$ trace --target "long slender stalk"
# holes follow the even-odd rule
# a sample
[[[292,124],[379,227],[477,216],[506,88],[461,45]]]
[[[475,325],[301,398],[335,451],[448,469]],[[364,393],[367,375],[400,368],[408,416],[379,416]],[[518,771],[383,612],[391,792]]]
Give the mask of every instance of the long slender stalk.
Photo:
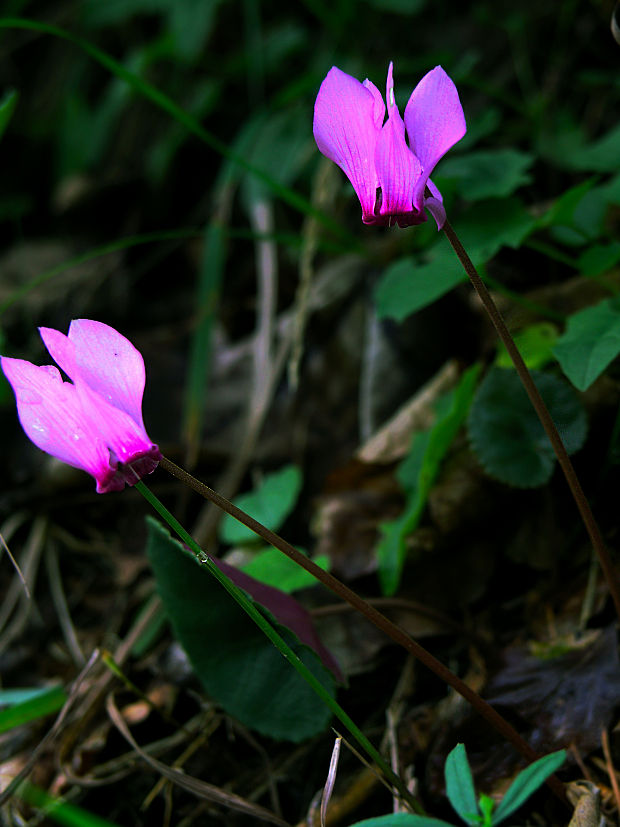
[[[380,769],[386,779],[412,808],[415,813],[424,813],[423,809],[399,776],[395,774],[373,745],[306,666],[249,599],[215,564],[209,556],[197,544],[184,528],[142,481],[137,481],[135,487],[180,538],[192,551],[197,558],[257,625],[283,656],[311,687],[326,705],[341,722]]]
[[[618,615],[620,620],[620,584],[609,553],[606,547],[599,528],[556,426],[509,331],[501,314],[450,223],[446,220],[443,230],[484,306],[500,338],[507,350],[533,406],[550,441],[575,501],[592,544],[596,552]]]
[[[511,725],[496,710],[442,663],[404,631],[335,577],[319,567],[285,540],[270,530],[222,496],[165,457],[160,460],[160,466],[243,524],[307,571],[338,596],[347,602],[390,638],[419,660],[436,675],[459,694],[498,732],[515,747],[518,752],[530,762],[536,760],[539,756]],[[549,783],[556,795],[565,801],[563,787],[557,778],[552,777]]]

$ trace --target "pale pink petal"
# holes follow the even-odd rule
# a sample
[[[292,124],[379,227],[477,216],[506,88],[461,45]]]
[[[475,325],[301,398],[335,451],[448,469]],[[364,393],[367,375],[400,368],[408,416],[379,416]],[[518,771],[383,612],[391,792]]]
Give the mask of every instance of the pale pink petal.
[[[145,381],[144,364],[140,354],[127,339],[109,326],[89,320],[77,320],[71,323],[68,337],[55,329],[41,328],[40,333],[52,357],[74,383],[63,382],[58,369],[52,366],[38,367],[28,362],[3,358],[2,365],[15,390],[20,420],[27,434],[38,447],[64,461],[89,472],[97,480],[97,491],[104,492],[122,489],[155,470],[161,455],[157,446],[152,443],[145,431],[142,419],[141,404]]]
[[[442,68],[438,66],[424,76],[412,93],[405,110],[404,118],[411,147],[422,165],[423,173],[416,185],[414,196],[414,204],[418,209],[422,208],[425,185],[429,176],[440,159],[466,132],[465,118],[455,85]]]
[[[137,349],[123,336],[110,326],[93,320],[80,319],[71,321],[68,336],[50,328],[41,328],[40,333],[51,355],[57,363],[73,380],[76,384],[83,383],[116,408],[126,412],[139,426],[143,427],[141,406],[145,382],[145,372],[143,358]]]
[[[426,186],[430,192],[432,197],[433,197],[443,203],[443,198],[439,190],[429,177],[426,182]]]
[[[77,383],[76,390],[82,406],[94,428],[104,441],[112,453],[112,458],[123,464],[129,464],[142,455],[153,455],[159,459],[160,455],[156,445],[151,442],[141,422],[136,422],[134,418],[124,411],[109,404],[88,386],[82,383]]]
[[[319,150],[342,169],[349,179],[361,203],[363,218],[373,217],[378,182],[375,167],[375,147],[380,129],[377,125],[377,102],[374,93],[357,80],[334,66],[327,75],[321,86],[315,103],[313,133]]]
[[[32,442],[42,450],[68,464],[86,471],[98,479],[102,479],[112,471],[109,450],[91,420],[85,415],[75,387],[62,379],[58,369],[52,366],[36,366],[24,360],[1,357],[2,370],[15,393],[19,418],[25,432]]]
[[[100,322],[84,319],[72,320],[67,337],[76,345],[76,360],[79,371],[79,378],[116,408],[125,411],[143,428],[142,403],[145,384],[145,370],[143,357],[130,341],[113,328]]]
[[[379,214],[395,216],[407,214],[413,212],[413,195],[415,186],[422,173],[421,165],[405,142],[405,127],[395,102],[393,86],[393,68],[390,62],[388,73],[386,94],[388,111],[388,120],[382,130],[378,140],[375,155],[375,162],[381,194],[381,203]]]

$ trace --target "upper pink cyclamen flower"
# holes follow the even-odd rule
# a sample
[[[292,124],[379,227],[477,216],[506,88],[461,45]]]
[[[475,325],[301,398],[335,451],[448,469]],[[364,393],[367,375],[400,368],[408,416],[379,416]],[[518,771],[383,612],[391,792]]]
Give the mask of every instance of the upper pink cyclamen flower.
[[[150,441],[144,427],[141,410],[145,379],[145,369],[141,354],[126,338],[109,326],[96,321],[80,319],[71,322],[68,337],[54,329],[40,327],[40,333],[51,356],[74,384],[64,382],[58,369],[53,365],[37,366],[24,360],[0,356],[2,369],[15,393],[20,421],[26,434],[39,448],[68,464],[86,471],[96,479],[98,493],[120,490],[155,470],[161,457],[158,447]]]
[[[395,220],[401,228],[427,221],[424,207],[432,213],[440,230],[446,219],[440,192],[428,178],[439,160],[466,132],[465,119],[455,85],[439,65],[422,78],[408,101],[403,122],[395,102],[392,76],[393,66],[389,64],[386,91],[388,118],[384,125],[385,107],[380,91],[367,79],[362,83],[334,66],[327,75],[320,88],[315,105],[313,131],[319,150],[345,172],[361,202],[363,223],[390,226]],[[405,139],[405,126],[409,139],[409,147]]]

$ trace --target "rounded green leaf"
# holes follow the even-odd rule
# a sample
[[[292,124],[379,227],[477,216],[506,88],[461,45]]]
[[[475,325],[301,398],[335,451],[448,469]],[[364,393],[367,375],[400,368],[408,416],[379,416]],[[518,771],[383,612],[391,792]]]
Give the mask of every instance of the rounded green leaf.
[[[468,422],[470,441],[479,460],[489,474],[508,484],[523,488],[535,487],[545,484],[551,477],[555,461],[554,451],[533,407],[515,371],[496,368],[492,368],[479,387],[472,405]],[[586,415],[575,393],[566,382],[551,374],[532,372],[533,377],[563,440],[569,455],[583,446],[587,432]]]
[[[585,309],[570,316],[565,333],[557,342],[553,350],[565,374],[579,390],[586,390],[620,352],[620,308],[615,300],[607,299],[594,306]]]

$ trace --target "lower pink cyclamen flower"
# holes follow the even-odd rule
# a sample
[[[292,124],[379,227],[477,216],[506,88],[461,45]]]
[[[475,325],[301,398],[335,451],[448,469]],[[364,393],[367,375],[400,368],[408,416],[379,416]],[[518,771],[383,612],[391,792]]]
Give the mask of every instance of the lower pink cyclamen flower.
[[[394,98],[393,66],[389,64],[386,93],[388,118],[384,125],[386,107],[378,88],[366,78],[363,83],[333,66],[320,87],[315,104],[313,131],[317,145],[322,154],[339,165],[349,179],[361,203],[363,223],[388,226],[396,222],[402,228],[427,221],[424,207],[433,215],[440,230],[446,220],[442,196],[429,177],[439,160],[466,132],[465,119],[455,85],[439,65],[425,75],[414,90],[407,104],[403,122]],[[405,128],[409,138],[408,146],[405,137]]]
[[[145,382],[145,369],[141,354],[127,339],[108,325],[93,320],[79,319],[71,322],[67,336],[54,329],[40,327],[40,334],[51,356],[72,382],[64,382],[58,369],[53,365],[37,366],[24,360],[0,356],[2,369],[16,396],[19,419],[25,432],[32,442],[47,453],[72,466],[85,470],[96,479],[98,493],[120,490],[154,471],[162,457],[158,447],[150,441],[144,427],[141,408]]]

